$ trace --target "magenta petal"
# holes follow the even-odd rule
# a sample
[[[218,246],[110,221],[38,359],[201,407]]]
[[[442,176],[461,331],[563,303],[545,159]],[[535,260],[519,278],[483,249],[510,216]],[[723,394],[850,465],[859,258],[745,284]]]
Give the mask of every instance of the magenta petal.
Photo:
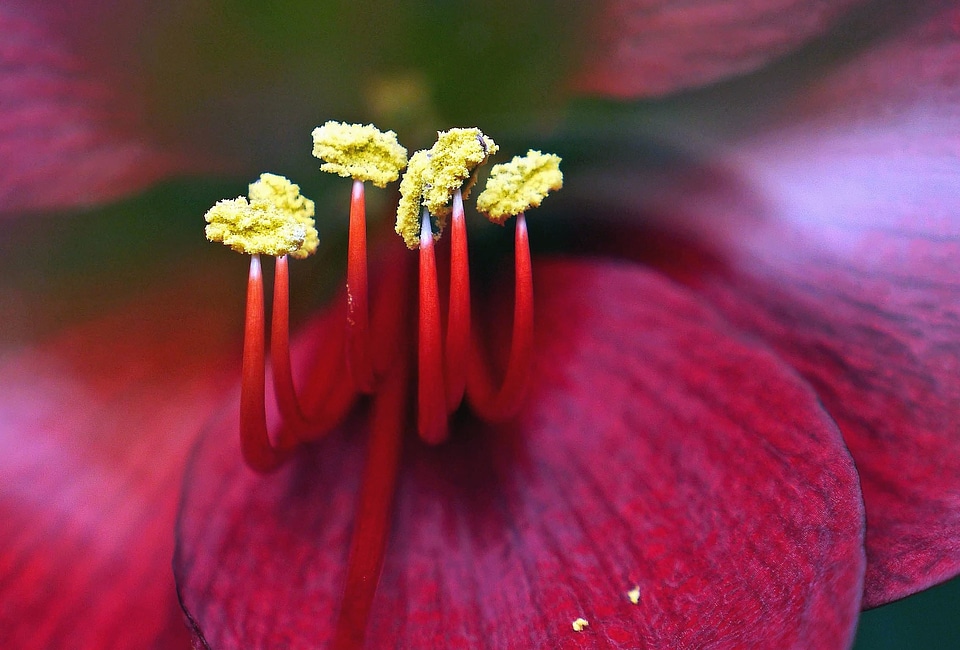
[[[393,534],[368,635],[368,648],[488,647],[495,648],[615,647],[846,647],[852,637],[859,608],[863,567],[863,515],[856,472],[834,424],[820,407],[813,392],[774,356],[735,336],[725,322],[683,290],[639,268],[598,262],[542,261],[537,268],[537,385],[519,421],[493,430],[464,415],[455,422],[451,444],[429,449],[411,439],[401,476]],[[185,609],[209,647],[318,647],[330,640],[347,553],[347,541],[362,462],[364,413],[271,477],[256,476],[242,464],[233,409],[208,432],[192,463],[180,519],[175,572]],[[591,624],[578,634],[571,625],[580,616]],[[641,593],[635,606],[626,593],[636,585]]]
[[[812,3],[789,0],[707,0],[696,2],[669,0],[612,0],[607,2],[594,30],[596,41],[584,69],[577,77],[576,86],[581,91],[624,98],[649,97],[707,84],[734,75],[750,72],[828,30],[858,0],[833,0]]]
[[[78,51],[81,45],[87,49],[113,47],[115,72],[128,64],[116,49],[121,34],[105,34],[98,43],[79,36],[89,29],[97,13],[79,3],[45,3],[39,2],[0,7],[0,124],[0,215],[92,204],[116,198],[145,187],[161,178],[197,168],[197,161],[166,151],[152,140],[143,107],[122,74],[111,76],[90,52]]]
[[[8,312],[0,353],[0,622],[2,647],[23,649],[184,648],[189,642],[177,603],[170,565],[173,549],[173,525],[185,458],[198,430],[235,374],[236,327],[230,324],[240,318],[240,300],[227,300],[223,274],[195,266],[206,282],[176,282],[166,273],[167,288],[144,289],[138,298],[115,304],[114,311],[52,334],[39,335],[30,329],[12,343],[8,338],[19,334],[16,319]],[[33,315],[32,292],[6,293],[6,303],[32,315],[29,327],[44,328]],[[91,298],[97,288],[78,298]],[[224,310],[208,308],[219,303]]]
[[[744,200],[686,189],[669,214],[683,214],[705,224],[748,222],[752,225],[714,236],[726,268],[714,275],[706,272],[693,280],[735,323],[764,337],[810,381],[841,428],[861,476],[867,516],[866,607],[901,598],[960,573],[960,283],[955,269],[960,255],[960,82],[955,67],[960,51],[956,30],[960,12],[953,7],[794,92],[799,104],[779,107],[769,132],[732,146],[725,161],[753,185],[754,196]]]

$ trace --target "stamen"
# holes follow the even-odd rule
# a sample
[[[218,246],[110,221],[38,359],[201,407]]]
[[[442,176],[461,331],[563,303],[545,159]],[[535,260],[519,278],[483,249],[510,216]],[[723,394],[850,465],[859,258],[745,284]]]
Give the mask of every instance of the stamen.
[[[434,444],[444,441],[447,436],[447,414],[443,373],[442,344],[439,294],[434,245],[429,215],[424,208],[422,215],[420,242],[419,322],[418,335],[418,433],[424,441]]]
[[[264,292],[259,254],[253,254],[251,259],[248,283],[244,337],[240,407],[240,432],[242,453],[247,464],[256,471],[265,473],[276,469],[286,458],[287,452],[273,447],[267,432],[264,398],[265,387],[264,368]]]
[[[446,394],[448,414],[458,408],[463,398],[466,382],[466,368],[469,355],[471,310],[470,305],[470,284],[467,236],[461,190],[454,193],[451,220],[450,288],[445,359]]]
[[[284,424],[279,443],[281,447],[293,446],[297,440],[290,435],[293,430],[302,428],[305,424],[305,419],[296,394],[292,376],[289,347],[289,277],[287,256],[276,257],[271,334],[271,364],[275,396]]]
[[[348,351],[348,364],[352,378],[357,390],[368,393],[374,389],[374,376],[371,358],[369,327],[368,286],[364,183],[354,179],[351,197],[346,291],[347,295]]]
[[[472,347],[467,383],[467,395],[469,403],[478,416],[489,422],[506,421],[516,414],[521,406],[529,381],[533,347],[533,283],[528,234],[525,217],[522,213],[517,216],[515,239],[515,287],[514,316],[510,354],[503,382],[498,391],[493,386],[492,373],[485,362],[476,338]]]
[[[380,577],[389,530],[397,476],[401,453],[408,364],[405,355],[401,355],[401,361],[388,376],[384,387],[374,399],[368,455],[351,543],[351,549],[341,607],[332,646],[336,650],[352,650],[362,647],[372,604]]]

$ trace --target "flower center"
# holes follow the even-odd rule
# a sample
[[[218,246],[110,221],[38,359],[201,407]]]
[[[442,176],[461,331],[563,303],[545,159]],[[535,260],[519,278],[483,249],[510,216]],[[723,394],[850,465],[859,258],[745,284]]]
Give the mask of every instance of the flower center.
[[[269,173],[250,186],[249,196],[217,203],[207,214],[207,237],[252,255],[248,279],[240,406],[240,446],[247,465],[261,473],[279,468],[298,445],[323,437],[343,419],[359,395],[373,396],[369,448],[334,647],[360,647],[383,560],[400,457],[412,367],[416,357],[416,419],[419,438],[432,445],[448,438],[450,416],[465,400],[475,415],[488,422],[503,422],[519,412],[527,387],[533,348],[533,280],[525,212],[562,184],[558,157],[534,151],[492,169],[486,188],[477,199],[478,208],[498,225],[515,215],[515,290],[512,340],[505,372],[498,382],[471,323],[470,284],[467,232],[463,202],[475,181],[477,168],[499,149],[480,129],[454,129],[441,133],[432,149],[416,152],[408,161],[393,132],[382,133],[374,127],[330,122],[314,131],[314,154],[325,161],[321,169],[352,178],[343,339],[326,342],[302,395],[295,388],[290,360],[288,257],[305,257],[317,248],[313,202],[299,195],[299,186]],[[380,186],[396,180],[405,165],[396,229],[408,247],[420,251],[416,355],[404,348],[413,338],[406,307],[412,297],[402,268],[386,275],[372,306],[369,298],[364,181]],[[270,351],[275,398],[282,425],[273,440],[268,431],[264,398],[265,336],[264,293],[260,255],[276,256]],[[442,314],[436,245],[450,222],[449,283],[446,319]]]

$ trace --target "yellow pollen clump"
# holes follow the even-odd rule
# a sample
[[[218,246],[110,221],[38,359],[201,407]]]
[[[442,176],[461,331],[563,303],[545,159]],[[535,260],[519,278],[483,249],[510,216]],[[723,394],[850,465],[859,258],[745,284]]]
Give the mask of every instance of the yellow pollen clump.
[[[488,217],[491,222],[502,224],[508,218],[534,207],[538,207],[549,192],[561,189],[563,182],[563,176],[559,169],[560,157],[553,154],[546,154],[530,149],[525,156],[515,156],[511,162],[495,165],[491,170],[485,189],[477,198],[477,209]]]
[[[414,153],[411,157],[406,171],[400,184],[400,197],[397,209],[397,220],[395,230],[403,239],[408,248],[415,249],[419,246],[420,240],[422,204],[422,198],[426,183],[426,177],[429,167],[429,151],[421,150]]]
[[[290,255],[297,258],[304,258],[316,251],[318,244],[318,235],[314,225],[314,202],[300,195],[298,186],[282,176],[266,173],[261,175],[259,180],[249,185],[249,200],[245,197],[220,201],[205,213],[206,226],[205,233],[208,240],[221,242],[238,252],[250,254],[263,254],[275,256]]]
[[[632,604],[636,605],[639,604],[640,595],[641,591],[639,585],[637,585],[627,592],[628,598]]]
[[[235,199],[220,200],[205,215],[206,225],[205,233],[208,240],[223,243],[238,252],[249,254],[261,254],[279,256],[296,253],[303,245],[307,236],[304,226],[269,203],[260,201],[251,204],[242,196]]]
[[[422,207],[426,207],[428,213],[436,219],[437,239],[446,225],[446,218],[451,212],[454,193],[459,189],[467,196],[474,170],[498,150],[498,145],[476,128],[456,128],[443,132],[438,132],[438,139],[431,149],[418,151],[412,156],[400,185],[401,198],[398,206],[396,232],[402,236],[408,248],[415,249],[419,246]]]
[[[407,164],[407,150],[398,143],[396,135],[393,131],[382,132],[373,125],[347,124],[328,120],[323,126],[315,128],[312,134],[314,143],[313,156],[325,161],[320,170],[363,181],[369,181],[378,187],[384,187],[388,183],[395,181]]]
[[[306,258],[317,250],[319,243],[319,239],[314,220],[315,208],[314,202],[299,193],[300,187],[282,176],[268,173],[263,173],[259,180],[249,185],[248,192],[251,204],[255,205],[261,202],[269,204],[287,215],[303,227],[305,234],[305,238],[301,246],[297,250],[290,252],[291,257],[299,259]]]
[[[585,628],[589,626],[589,622],[584,618],[580,617],[572,622],[572,627],[574,631],[578,632],[582,632]]]
[[[498,151],[499,147],[492,139],[486,136],[477,128],[456,128],[443,132],[439,132],[437,141],[430,150],[430,166],[428,176],[428,186],[425,190],[423,202],[431,214],[439,218],[450,214],[453,195],[457,189],[464,189],[464,198],[468,195],[469,187],[463,188],[470,179],[475,169]]]

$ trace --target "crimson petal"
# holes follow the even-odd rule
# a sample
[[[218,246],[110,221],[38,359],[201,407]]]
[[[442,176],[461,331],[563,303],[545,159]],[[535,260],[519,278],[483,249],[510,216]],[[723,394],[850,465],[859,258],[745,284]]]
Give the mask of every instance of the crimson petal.
[[[960,254],[960,175],[957,121],[960,116],[960,88],[953,64],[960,56],[959,10],[952,6],[794,92],[795,103],[776,108],[768,132],[734,144],[718,159],[741,175],[753,196],[718,195],[713,187],[695,193],[688,182],[664,214],[682,215],[691,223],[727,225],[708,234],[724,265],[717,270],[706,263],[695,275],[681,269],[685,279],[708,295],[732,321],[764,337],[810,381],[841,428],[861,475],[867,516],[866,607],[901,598],[960,573],[960,303],[960,287],[955,270]]]
[[[23,323],[8,313],[0,348],[0,477],[0,635],[6,648],[184,648],[189,642],[177,604],[170,565],[173,549],[173,526],[184,462],[198,430],[236,373],[237,328],[231,326],[241,312],[241,286],[228,301],[223,271],[195,264],[189,277],[162,270],[163,288],[137,286],[139,297],[114,303],[112,311],[49,332],[42,313],[52,306],[34,304],[36,287],[26,290],[0,286],[5,305],[18,305],[23,311]],[[103,283],[74,292],[76,300],[95,302]],[[202,274],[206,282],[198,283],[194,273]]]
[[[95,3],[12,2],[0,7],[0,143],[0,159],[5,161],[0,171],[0,216],[11,216],[25,212],[94,204],[123,196],[173,174],[198,169],[198,159],[176,154],[152,142],[142,105],[120,71],[127,64],[117,49],[123,30],[108,33],[96,43],[90,27],[99,25]],[[113,71],[106,71],[93,54],[96,47],[113,57]],[[140,33],[142,23],[134,23],[128,35]],[[117,8],[111,8],[111,21],[116,23]]]
[[[831,0],[813,3],[790,0],[708,0],[697,2],[670,0],[612,0],[607,2],[594,30],[594,48],[575,84],[582,91],[626,98],[649,97],[715,82],[727,77],[750,72],[829,30],[859,0]]]
[[[368,636],[368,647],[635,647],[639,642],[662,647],[845,647],[852,639],[863,584],[862,507],[855,469],[833,422],[820,408],[812,391],[775,357],[734,335],[724,321],[680,288],[636,267],[597,262],[553,261],[537,265],[538,351],[535,390],[519,422],[491,430],[465,415],[455,422],[451,443],[431,449],[411,440],[401,474],[393,533]],[[199,638],[211,647],[316,647],[330,640],[346,558],[349,532],[362,461],[362,414],[272,477],[256,476],[243,465],[237,442],[235,407],[207,433],[193,460],[179,522],[175,571],[182,600]],[[322,324],[307,332],[307,348],[322,334]],[[578,616],[590,621],[583,633],[571,628]],[[635,606],[626,595],[636,584],[641,592]]]

